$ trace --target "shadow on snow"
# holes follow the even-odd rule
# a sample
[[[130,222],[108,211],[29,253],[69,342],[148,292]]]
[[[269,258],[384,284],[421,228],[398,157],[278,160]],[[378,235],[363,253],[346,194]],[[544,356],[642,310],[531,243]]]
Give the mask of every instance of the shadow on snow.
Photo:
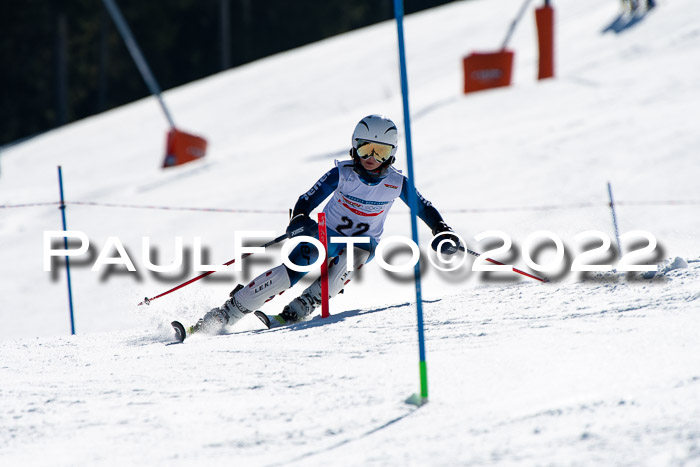
[[[256,333],[265,332],[271,332],[284,329],[298,331],[321,326],[330,325],[342,322],[350,318],[398,308],[410,306],[413,302],[407,302],[399,304],[391,305],[380,308],[365,310],[358,309],[345,311],[337,314],[333,314],[326,318],[319,316],[315,316],[310,320],[282,326],[270,329],[264,329],[251,331]],[[441,300],[423,300],[423,303],[435,303]]]

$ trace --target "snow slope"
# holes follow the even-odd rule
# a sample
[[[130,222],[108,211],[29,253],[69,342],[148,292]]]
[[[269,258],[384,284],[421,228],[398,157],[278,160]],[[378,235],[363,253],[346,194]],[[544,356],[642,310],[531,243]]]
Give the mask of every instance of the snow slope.
[[[68,202],[236,209],[236,214],[69,205],[68,228],[86,232],[93,247],[90,260],[75,261],[72,274],[78,336],[70,336],[64,271],[43,272],[43,231],[61,229],[56,205],[0,209],[0,317],[4,325],[0,346],[0,465],[318,465],[610,464],[689,465],[700,463],[700,315],[700,205],[697,116],[700,91],[698,4],[689,0],[667,1],[621,33],[603,32],[618,16],[618,1],[557,1],[557,79],[537,83],[534,21],[530,10],[510,41],[517,57],[513,87],[462,97],[461,58],[471,50],[496,50],[521,2],[476,0],[452,4],[406,18],[406,32],[417,186],[473,248],[483,252],[488,245],[473,238],[477,233],[498,228],[510,234],[518,248],[532,231],[551,230],[565,240],[570,258],[578,253],[574,235],[593,228],[613,236],[605,182],[614,184],[621,231],[648,230],[660,241],[655,260],[682,258],[652,279],[615,273],[580,275],[562,272],[549,285],[500,275],[479,276],[465,268],[447,275],[426,266],[424,288],[430,403],[418,410],[402,403],[419,385],[412,275],[391,276],[373,263],[332,304],[332,317],[267,332],[251,317],[223,336],[194,337],[183,345],[167,346],[172,318],[190,322],[223,301],[235,282],[245,282],[277,261],[273,254],[247,262],[243,273],[219,273],[142,308],[135,304],[197,274],[189,268],[163,276],[145,270],[140,239],[149,235],[162,265],[172,260],[176,235],[190,248],[199,235],[213,264],[231,259],[234,230],[271,230],[281,234],[295,199],[347,152],[352,127],[366,113],[383,113],[402,121],[394,23],[388,22],[288,52],[167,92],[165,98],[181,128],[205,134],[211,145],[206,160],[163,172],[160,168],[166,124],[154,99],[147,99],[48,133],[3,152],[0,205],[52,202],[57,199],[56,165],[62,164]],[[122,240],[139,273],[128,273],[121,268],[90,271],[93,260],[112,235]],[[386,235],[409,235],[407,209],[399,202],[388,219]],[[265,306],[269,313],[279,309],[301,286]],[[399,149],[397,166],[404,168],[404,148]],[[523,268],[521,256],[504,258]],[[422,226],[423,244],[430,233]]]

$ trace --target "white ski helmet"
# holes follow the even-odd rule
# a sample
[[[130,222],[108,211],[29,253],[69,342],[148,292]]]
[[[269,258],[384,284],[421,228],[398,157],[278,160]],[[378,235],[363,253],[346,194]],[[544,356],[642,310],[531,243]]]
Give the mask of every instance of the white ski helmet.
[[[394,163],[398,140],[398,133],[397,128],[392,120],[383,115],[373,114],[363,118],[356,126],[352,136],[352,147],[351,154],[355,163],[355,170],[361,175],[371,180],[376,180],[384,178],[389,167]],[[361,141],[366,141],[380,143],[392,146],[391,154],[377,169],[370,171],[365,170],[360,161],[357,151]]]

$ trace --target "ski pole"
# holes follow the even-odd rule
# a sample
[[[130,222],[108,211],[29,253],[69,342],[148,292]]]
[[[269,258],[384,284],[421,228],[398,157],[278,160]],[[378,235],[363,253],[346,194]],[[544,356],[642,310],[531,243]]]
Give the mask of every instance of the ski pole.
[[[144,304],[149,305],[151,301],[171,293],[190,284],[203,278],[215,272],[216,271],[208,271],[183,283],[167,291],[155,296],[151,298],[146,297],[143,301],[136,306],[140,306]],[[275,244],[287,238],[287,234],[286,233],[282,235],[261,246],[260,248],[266,248]],[[254,253],[246,253],[241,256],[243,260]],[[223,264],[227,266],[235,262],[235,258]]]
[[[513,272],[526,276],[544,283],[549,282],[548,279],[539,277],[518,269],[514,267],[512,267]],[[467,253],[476,257],[480,257],[483,256],[479,253],[469,249],[465,249],[464,247],[460,245],[459,250]],[[493,264],[504,266],[505,264],[490,258],[485,258],[485,260]]]

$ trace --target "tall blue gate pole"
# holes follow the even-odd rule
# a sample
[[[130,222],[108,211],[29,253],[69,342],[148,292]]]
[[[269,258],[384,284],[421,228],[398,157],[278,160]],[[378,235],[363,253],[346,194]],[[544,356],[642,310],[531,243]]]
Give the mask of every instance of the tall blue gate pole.
[[[69,303],[71,330],[71,334],[75,336],[74,314],[72,296],[72,289],[70,271],[69,255],[65,257]],[[64,197],[62,174],[62,170],[61,166],[58,166],[58,172],[60,195],[60,208],[62,215],[62,224],[64,233],[67,229],[66,224],[66,219]],[[67,237],[64,236],[64,249],[68,251],[68,244]]]
[[[413,166],[410,118],[408,95],[408,87],[403,28],[403,19],[404,13],[403,0],[394,0],[394,7],[397,26],[399,50],[401,83],[402,91],[408,174],[409,192],[409,203],[411,214],[411,223],[412,239],[418,246],[417,215],[417,204]],[[421,392],[419,400],[413,400],[410,402],[420,405],[427,402],[428,396],[426,353],[425,349],[420,269],[420,261],[415,264],[414,271],[417,312],[417,321],[419,348],[419,365]]]

